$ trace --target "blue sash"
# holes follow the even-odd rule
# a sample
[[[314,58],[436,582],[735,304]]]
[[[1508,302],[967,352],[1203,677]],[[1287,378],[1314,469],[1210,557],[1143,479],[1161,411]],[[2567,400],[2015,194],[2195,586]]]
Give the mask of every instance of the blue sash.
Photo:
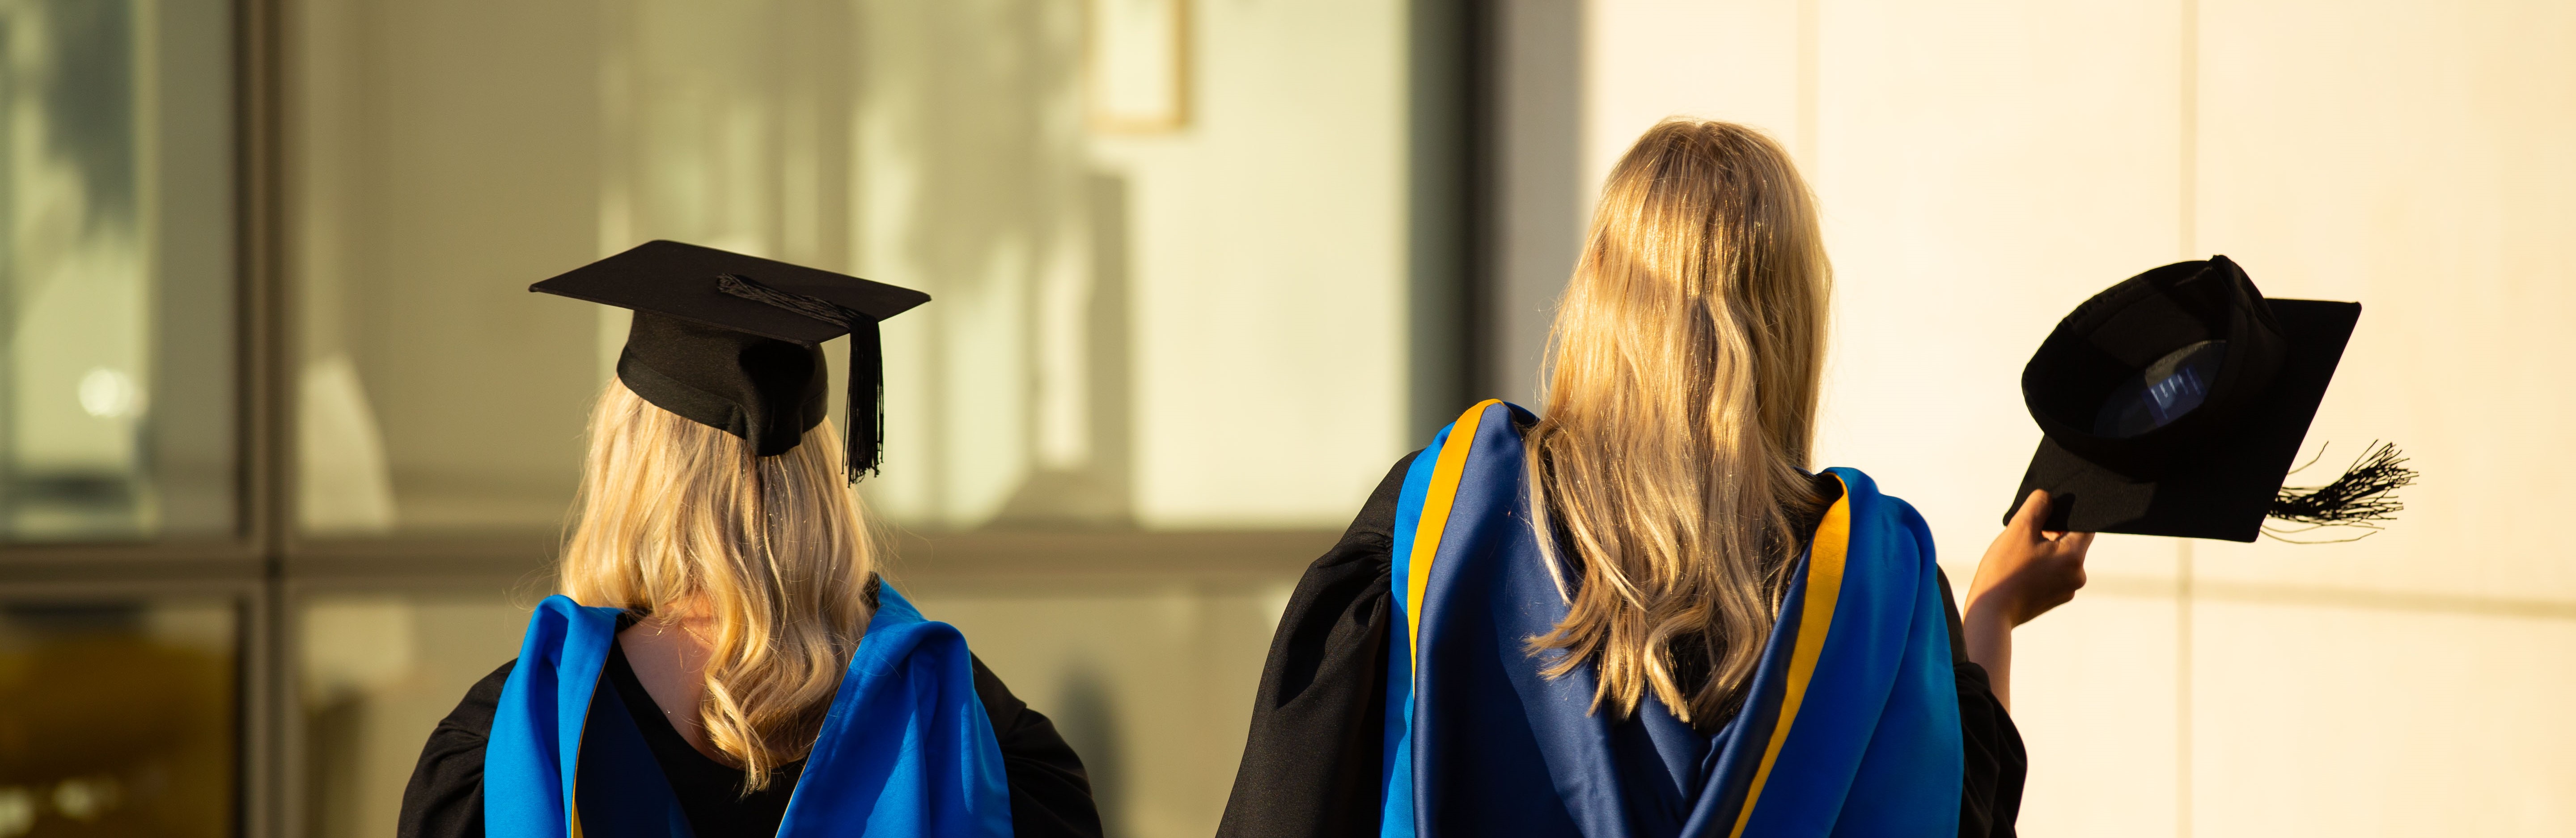
[[[1588,666],[1552,680],[1539,673],[1564,652],[1526,653],[1524,640],[1549,632],[1569,611],[1530,527],[1523,427],[1536,419],[1518,406],[1490,400],[1469,409],[1412,462],[1399,499],[1393,548],[1393,595],[1403,630],[1390,633],[1383,836],[1687,836],[1691,837],[1954,835],[1962,786],[1963,750],[1947,627],[1930,535],[1919,514],[1853,469],[1828,470],[1846,486],[1801,558],[1739,714],[1713,736],[1698,735],[1650,693],[1638,712],[1623,722],[1589,712],[1597,680]]]
[[[889,585],[879,588],[880,603],[839,687],[779,830],[781,838],[820,836],[1011,836],[1008,785],[995,735],[974,691],[968,651],[962,636],[948,624],[928,621]],[[583,607],[560,595],[543,600],[531,620],[517,664],[507,678],[487,744],[484,779],[487,834],[500,838],[572,838],[576,836],[689,836],[692,830],[639,731],[613,690],[598,690],[619,610]]]

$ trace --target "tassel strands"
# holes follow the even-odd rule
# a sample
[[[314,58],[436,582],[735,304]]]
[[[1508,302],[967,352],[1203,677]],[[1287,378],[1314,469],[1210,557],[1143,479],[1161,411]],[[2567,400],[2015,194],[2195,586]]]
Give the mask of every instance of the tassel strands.
[[[847,390],[846,412],[850,427],[845,439],[845,472],[853,485],[865,474],[875,474],[882,462],[883,436],[883,353],[878,321],[861,312],[815,297],[780,290],[736,274],[721,274],[716,277],[718,292],[791,311],[850,331],[850,374]]]
[[[847,387],[847,411],[849,430],[845,444],[845,466],[849,481],[855,485],[863,473],[874,475],[881,464],[884,444],[883,353],[879,324],[874,320],[859,315],[850,335],[850,375]],[[865,446],[864,458],[860,446]]]
[[[2409,459],[2391,443],[2373,441],[2339,478],[2323,486],[2279,489],[2267,512],[2269,518],[2296,526],[2288,527],[2265,526],[2266,536],[2293,543],[2330,543],[2359,540],[2381,529],[2379,522],[2391,521],[2404,508],[2394,491],[2415,483],[2420,473],[2404,465]],[[2284,537],[2328,528],[2354,528],[2367,531],[2349,538],[2312,541]]]

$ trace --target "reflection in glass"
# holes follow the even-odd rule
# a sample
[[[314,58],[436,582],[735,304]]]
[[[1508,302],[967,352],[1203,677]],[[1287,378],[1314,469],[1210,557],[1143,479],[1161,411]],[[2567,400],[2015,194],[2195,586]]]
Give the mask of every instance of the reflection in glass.
[[[870,0],[537,4],[484,0],[407,4],[291,0],[289,159],[298,307],[297,512],[304,531],[322,536],[556,530],[572,497],[583,416],[625,338],[625,312],[525,293],[527,284],[649,239],[669,238],[824,267],[926,290],[936,302],[888,325],[888,468],[864,486],[882,511],[914,529],[1338,527],[1407,441],[1408,171],[1406,3],[1198,4],[1168,25],[1186,25],[1194,48],[1170,56],[1189,96],[1187,124],[1152,134],[1105,132],[1085,116],[1084,6],[1028,0],[968,4]]]
[[[152,601],[31,602],[0,603],[0,838],[24,835],[221,836],[233,834],[237,779],[237,610],[224,600],[156,600]]]
[[[303,603],[297,614],[297,697],[301,710],[303,835],[327,838],[385,835],[396,821],[402,791],[430,733],[474,683],[514,657],[529,613],[496,594],[354,594],[312,597]]]
[[[913,596],[927,616],[957,626],[984,662],[1023,700],[1049,717],[1083,760],[1108,834],[1144,838],[1192,838],[1214,834],[1232,783],[1266,651],[1291,585],[1284,580],[1268,584],[1171,585],[1147,590],[1108,586],[1052,590],[923,587]]]
[[[46,540],[225,535],[233,528],[231,224],[229,4],[207,0],[24,0],[0,3],[0,539]]]
[[[285,108],[289,275],[299,317],[292,337],[295,516],[306,533],[323,536],[554,532],[573,496],[584,412],[603,381],[595,364],[596,315],[578,303],[550,304],[525,291],[530,283],[595,258],[600,115],[597,4],[498,2],[363,3],[352,0],[289,0]]]

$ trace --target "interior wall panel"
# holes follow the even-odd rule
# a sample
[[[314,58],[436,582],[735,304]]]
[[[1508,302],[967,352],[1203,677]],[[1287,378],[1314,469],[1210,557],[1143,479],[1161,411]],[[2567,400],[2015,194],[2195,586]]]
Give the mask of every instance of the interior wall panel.
[[[2576,685],[2576,620],[2275,604],[2203,601],[2197,610],[2192,834],[2197,836],[2564,835],[2576,818],[2576,755],[2576,718],[2565,712],[2565,698]]]
[[[2269,295],[2361,301],[2365,311],[2302,456],[2325,455],[2292,485],[2325,484],[2373,439],[2398,442],[2424,477],[2401,494],[2407,508],[2387,530],[2356,543],[2319,547],[2214,545],[2201,569],[2214,578],[2253,583],[2557,603],[2576,617],[2576,571],[2560,523],[2576,489],[2541,475],[2576,458],[2565,417],[2576,410],[2576,254],[2565,246],[2576,217],[2576,56],[2576,7],[2556,3],[2226,2],[2203,3],[2198,236],[2207,249],[2239,260]]]
[[[2066,312],[2103,287],[2178,257],[2177,19],[2170,4],[2086,5],[2037,2],[1984,2],[1930,6],[1826,2],[1819,17],[1816,158],[1805,166],[1818,194],[1836,274],[1835,321],[1821,434],[1821,464],[1858,466],[1925,513],[1945,556],[1969,568],[1997,530],[2039,437],[2020,398],[2019,373],[2033,349]],[[2168,561],[2146,546],[2136,568],[2114,559],[2103,571],[2152,573]]]

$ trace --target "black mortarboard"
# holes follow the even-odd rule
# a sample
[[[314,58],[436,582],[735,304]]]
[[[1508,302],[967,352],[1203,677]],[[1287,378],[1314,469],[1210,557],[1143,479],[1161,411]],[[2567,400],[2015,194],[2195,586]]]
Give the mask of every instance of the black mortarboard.
[[[851,480],[877,467],[882,447],[882,351],[877,323],[929,301],[922,292],[830,272],[678,242],[654,241],[535,284],[529,289],[635,310],[630,333],[617,367],[618,378],[640,397],[679,416],[743,437],[757,456],[775,456],[796,447],[807,430],[828,417],[828,376],[819,343],[852,334],[846,462]]]
[[[2282,488],[2360,314],[2358,303],[2264,298],[2241,268],[2222,256],[2162,266],[2115,285],[2064,317],[2025,368],[2022,387],[2027,407],[2045,435],[2015,497],[2015,506],[2037,488],[2052,496],[2046,529],[2254,541],[2268,516],[2312,526],[2383,520],[2398,507],[2386,493],[2413,478],[2392,447],[2376,448],[2334,485],[2307,492]]]

